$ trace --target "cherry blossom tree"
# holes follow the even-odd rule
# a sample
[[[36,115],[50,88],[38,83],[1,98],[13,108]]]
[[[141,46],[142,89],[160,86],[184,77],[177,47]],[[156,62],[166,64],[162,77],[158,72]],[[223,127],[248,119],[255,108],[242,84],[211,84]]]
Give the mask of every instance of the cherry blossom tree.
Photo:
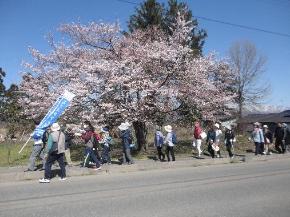
[[[24,94],[21,102],[27,114],[34,118],[44,115],[56,99],[66,89],[77,95],[63,118],[68,121],[78,121],[86,119],[93,120],[99,123],[117,124],[124,120],[128,120],[136,123],[153,122],[158,115],[163,114],[173,115],[184,104],[194,107],[204,119],[215,119],[215,115],[221,112],[226,113],[226,105],[234,98],[230,87],[233,80],[233,75],[227,63],[221,60],[217,60],[213,54],[196,57],[186,41],[190,39],[189,34],[193,27],[192,22],[186,22],[182,16],[178,16],[174,28],[173,33],[170,37],[156,27],[145,30],[137,30],[129,34],[123,35],[118,24],[92,23],[85,25],[79,23],[65,24],[60,26],[58,30],[66,37],[64,42],[56,43],[52,37],[48,37],[52,50],[47,54],[43,54],[39,51],[31,48],[30,52],[33,58],[33,63],[25,63],[26,68],[20,88]]]

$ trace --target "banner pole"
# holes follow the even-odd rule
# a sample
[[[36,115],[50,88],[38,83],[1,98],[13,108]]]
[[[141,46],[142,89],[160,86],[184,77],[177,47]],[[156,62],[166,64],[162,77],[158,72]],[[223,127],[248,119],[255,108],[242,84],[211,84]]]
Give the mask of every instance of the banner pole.
[[[28,143],[30,141],[31,137],[31,135],[26,142],[22,147],[20,151],[17,153],[20,154],[21,153]]]

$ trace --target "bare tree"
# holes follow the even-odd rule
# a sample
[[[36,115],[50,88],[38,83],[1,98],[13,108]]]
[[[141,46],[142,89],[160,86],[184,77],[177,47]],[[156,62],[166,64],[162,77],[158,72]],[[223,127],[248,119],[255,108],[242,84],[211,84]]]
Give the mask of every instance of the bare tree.
[[[246,107],[256,106],[256,105],[261,103],[266,96],[268,96],[271,91],[268,83],[264,81],[262,77],[265,70],[265,65],[267,61],[265,56],[258,53],[255,45],[248,41],[240,41],[234,43],[229,50],[229,56],[231,64],[236,75],[234,87],[237,95],[236,97],[236,101],[238,108],[238,118],[241,118]]]

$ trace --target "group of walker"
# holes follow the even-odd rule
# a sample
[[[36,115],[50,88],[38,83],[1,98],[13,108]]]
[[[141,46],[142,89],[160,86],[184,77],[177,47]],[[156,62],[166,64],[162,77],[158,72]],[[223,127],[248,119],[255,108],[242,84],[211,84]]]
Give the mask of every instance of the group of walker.
[[[220,129],[220,124],[216,123],[210,127],[207,133],[203,131],[199,122],[197,120],[194,125],[193,140],[193,148],[197,150],[197,158],[200,159],[203,151],[201,145],[202,147],[202,140],[206,140],[207,145],[208,143],[207,149],[211,157],[214,158],[216,157],[219,158],[221,157],[220,148],[222,135],[222,131]],[[166,151],[167,161],[175,161],[174,148],[177,142],[176,139],[176,134],[172,131],[172,126],[168,125],[164,127],[167,134],[168,135],[164,136],[163,135],[160,128],[156,130],[154,142],[158,155],[158,159],[161,161],[165,161],[165,155],[162,151],[162,147],[166,145]],[[225,145],[231,159],[234,157],[233,151],[233,147],[235,140],[235,135],[233,130],[231,126],[227,126],[225,131],[224,138]],[[171,159],[169,158],[171,154]]]
[[[107,163],[110,164],[111,162],[110,151],[110,147],[112,143],[112,138],[109,133],[109,129],[107,126],[102,128],[100,134],[95,133],[95,129],[89,121],[85,121],[83,125],[83,129],[76,133],[72,133],[68,130],[65,134],[58,123],[53,123],[50,128],[44,133],[42,138],[34,138],[34,143],[31,155],[29,159],[29,163],[27,171],[36,171],[35,164],[36,158],[39,156],[42,160],[42,170],[44,170],[44,177],[38,181],[41,183],[49,183],[52,176],[51,172],[51,168],[54,162],[57,161],[59,165],[60,169],[60,180],[62,181],[66,180],[65,157],[69,166],[71,166],[72,162],[70,158],[70,147],[72,139],[76,136],[79,136],[83,141],[85,145],[84,154],[84,161],[81,166],[90,166],[89,162],[93,162],[96,165],[91,169],[97,170],[101,170],[101,164]],[[101,156],[99,155],[98,144],[102,144],[103,148],[102,151]]]
[[[29,165],[27,171],[34,171],[36,157],[39,156],[43,161],[44,178],[40,179],[39,182],[44,183],[49,183],[51,178],[51,167],[56,160],[60,168],[60,181],[66,180],[65,158],[69,166],[73,164],[70,158],[70,148],[72,139],[77,136],[81,138],[85,145],[83,167],[89,167],[93,164],[92,170],[100,170],[103,163],[111,164],[111,158],[110,154],[112,142],[112,138],[110,135],[108,126],[102,127],[100,134],[95,133],[95,129],[89,121],[85,121],[83,125],[83,129],[76,133],[67,130],[64,134],[58,122],[51,125],[49,132],[44,133],[43,137],[35,139],[32,152],[29,161]],[[211,125],[206,134],[197,120],[194,124],[192,147],[197,150],[196,158],[201,159],[201,155],[204,150],[202,147],[202,141],[205,140],[208,152],[212,158],[221,158],[221,153],[222,137],[227,151],[230,158],[234,158],[234,144],[236,140],[233,126],[226,126],[223,134],[219,123],[215,123]],[[174,148],[177,143],[177,139],[176,134],[173,130],[171,125],[166,125],[164,128],[166,136],[162,134],[161,127],[158,127],[155,133],[154,144],[157,150],[158,159],[164,162],[166,153],[167,161],[175,161],[175,157]],[[273,135],[265,124],[262,129],[261,123],[255,123],[251,138],[254,142],[255,146],[255,154],[271,154],[270,148],[273,143]],[[131,154],[131,150],[134,145],[133,136],[131,126],[127,121],[118,126],[122,143],[122,149],[123,155],[122,159],[123,164],[135,164]],[[285,153],[287,145],[290,141],[290,131],[286,124],[278,124],[275,133],[275,149],[280,153]],[[102,144],[102,152],[100,156],[99,152],[98,144]],[[162,149],[165,145],[165,155]]]
[[[287,152],[287,149],[289,149],[290,141],[290,130],[287,124],[285,123],[277,123],[277,125],[275,129],[274,134],[270,131],[268,125],[263,125],[262,127],[262,123],[257,122],[255,123],[254,124],[254,129],[253,131],[250,139],[254,142],[255,146],[255,155],[268,155],[272,154],[272,151],[276,150],[279,154],[283,154]]]

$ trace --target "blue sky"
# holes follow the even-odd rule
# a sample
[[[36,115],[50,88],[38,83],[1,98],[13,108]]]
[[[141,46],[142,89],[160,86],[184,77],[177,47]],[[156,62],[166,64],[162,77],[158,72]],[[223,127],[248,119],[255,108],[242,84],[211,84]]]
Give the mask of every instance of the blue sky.
[[[29,61],[30,57],[28,51],[29,46],[36,48],[43,52],[50,51],[45,36],[49,33],[55,34],[57,28],[61,23],[76,22],[86,23],[92,21],[99,21],[112,22],[119,20],[123,29],[125,29],[129,16],[133,14],[134,10],[137,5],[127,3],[116,0],[0,0],[0,9],[1,13],[0,24],[1,29],[0,38],[0,66],[6,71],[7,75],[4,82],[7,87],[12,83],[19,83],[21,80],[20,71],[23,69],[21,65],[22,61]],[[204,49],[205,54],[211,51],[216,51],[220,57],[226,57],[227,51],[233,42],[241,40],[248,40],[254,43],[260,52],[266,56],[268,60],[264,77],[265,81],[270,82],[272,89],[272,93],[266,101],[267,104],[274,105],[280,105],[290,107],[290,37],[286,37],[240,28],[200,19],[198,19],[201,28],[205,29],[208,34]],[[257,28],[290,35],[290,0],[185,0],[188,4],[194,15]],[[139,3],[143,0],[127,0],[131,2]],[[166,2],[166,0],[160,0],[160,2]]]

